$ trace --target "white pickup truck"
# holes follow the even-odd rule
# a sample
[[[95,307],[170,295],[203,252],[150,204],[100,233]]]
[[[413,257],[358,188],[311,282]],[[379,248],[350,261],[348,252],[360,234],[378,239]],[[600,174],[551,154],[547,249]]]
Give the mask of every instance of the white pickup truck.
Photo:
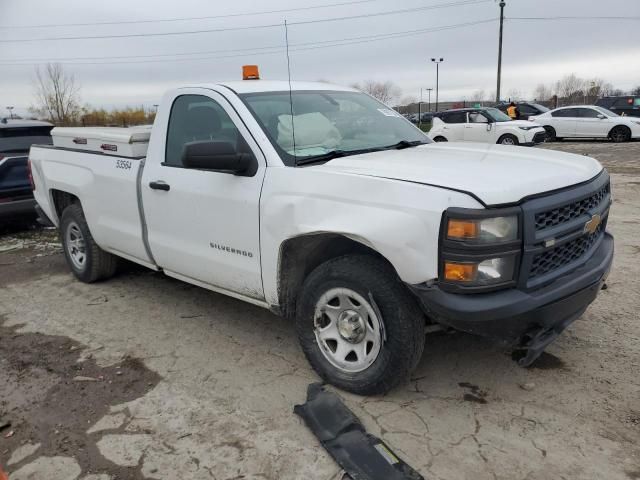
[[[153,127],[124,129],[54,129],[54,146],[33,146],[30,153],[31,177],[40,215],[59,227],[68,264],[80,281],[92,282],[115,275],[119,256],[174,277],[260,306],[294,319],[304,354],[322,378],[346,390],[362,394],[383,393],[408,376],[420,359],[425,345],[425,332],[439,325],[500,340],[523,352],[519,363],[528,366],[565,327],[581,315],[598,294],[613,261],[613,239],[605,229],[611,201],[609,175],[593,158],[543,150],[484,144],[437,144],[387,106],[353,89],[318,83],[280,82],[253,80],[178,88],[165,94]]]

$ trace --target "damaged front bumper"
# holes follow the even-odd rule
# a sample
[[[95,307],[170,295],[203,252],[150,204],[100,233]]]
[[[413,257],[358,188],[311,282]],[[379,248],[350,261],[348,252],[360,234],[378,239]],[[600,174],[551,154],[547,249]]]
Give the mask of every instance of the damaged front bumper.
[[[490,293],[466,295],[446,292],[434,285],[409,285],[410,289],[417,297],[425,314],[434,321],[461,331],[495,339],[513,348],[525,350],[525,355],[518,362],[523,366],[529,366],[542,352],[568,325],[581,316],[589,305],[595,299],[607,276],[613,260],[613,238],[607,233],[597,249],[588,261],[572,272],[539,289],[528,292],[516,289],[511,289]]]

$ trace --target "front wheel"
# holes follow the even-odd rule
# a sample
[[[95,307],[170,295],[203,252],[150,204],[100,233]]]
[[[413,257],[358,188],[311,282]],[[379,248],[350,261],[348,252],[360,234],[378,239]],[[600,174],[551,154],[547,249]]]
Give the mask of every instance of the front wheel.
[[[434,141],[437,143],[441,143],[449,141],[444,137],[442,136],[438,136],[434,138]]]
[[[516,146],[514,145],[519,145],[519,143],[518,138],[514,135],[510,134],[506,134],[502,136],[501,136],[497,142],[498,144]]]
[[[296,320],[298,335],[305,355],[316,372],[326,381],[344,390],[363,395],[380,394],[386,392],[409,376],[422,356],[425,340],[425,319],[416,302],[390,266],[377,258],[361,255],[350,255],[331,260],[317,267],[305,281],[298,301]]]
[[[553,127],[549,126],[544,126],[544,128],[546,132],[546,137],[547,141],[551,141],[552,142],[557,140],[557,136],[556,131]]]
[[[95,242],[91,234],[82,209],[79,204],[72,204],[63,211],[60,224],[60,234],[64,252],[67,262],[73,273],[78,279],[86,283],[90,283],[113,276],[117,270],[118,260],[115,256],[101,249]]]

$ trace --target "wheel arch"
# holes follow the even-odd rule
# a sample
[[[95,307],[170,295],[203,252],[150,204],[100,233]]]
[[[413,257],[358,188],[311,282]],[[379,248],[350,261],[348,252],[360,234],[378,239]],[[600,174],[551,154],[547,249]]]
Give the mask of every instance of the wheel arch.
[[[56,189],[51,189],[50,194],[53,207],[58,220],[60,220],[62,216],[64,209],[73,204],[77,204],[82,206],[80,199],[75,195],[71,193],[64,191]]]
[[[281,243],[279,252],[277,284],[278,288],[279,313],[290,319],[295,316],[297,299],[305,279],[315,268],[329,260],[350,254],[363,254],[377,258],[388,264],[395,269],[389,260],[376,250],[366,244],[360,239],[345,234],[320,232],[311,234],[305,234],[290,238]]]

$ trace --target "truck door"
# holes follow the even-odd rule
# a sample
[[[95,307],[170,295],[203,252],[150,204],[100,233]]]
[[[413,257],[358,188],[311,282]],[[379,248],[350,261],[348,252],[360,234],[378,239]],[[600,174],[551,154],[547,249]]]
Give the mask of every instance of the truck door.
[[[152,139],[142,181],[142,200],[147,225],[149,246],[155,261],[169,275],[186,280],[195,280],[211,287],[237,293],[257,299],[263,299],[259,242],[259,202],[266,163],[263,154],[232,106],[222,95],[207,89],[192,88],[167,98],[171,105],[168,113],[161,114],[154,128],[166,134],[163,139]],[[231,143],[238,150],[253,153],[258,161],[258,171],[252,176],[239,176],[226,172],[187,168],[182,163],[183,148],[186,143],[207,140]]]

